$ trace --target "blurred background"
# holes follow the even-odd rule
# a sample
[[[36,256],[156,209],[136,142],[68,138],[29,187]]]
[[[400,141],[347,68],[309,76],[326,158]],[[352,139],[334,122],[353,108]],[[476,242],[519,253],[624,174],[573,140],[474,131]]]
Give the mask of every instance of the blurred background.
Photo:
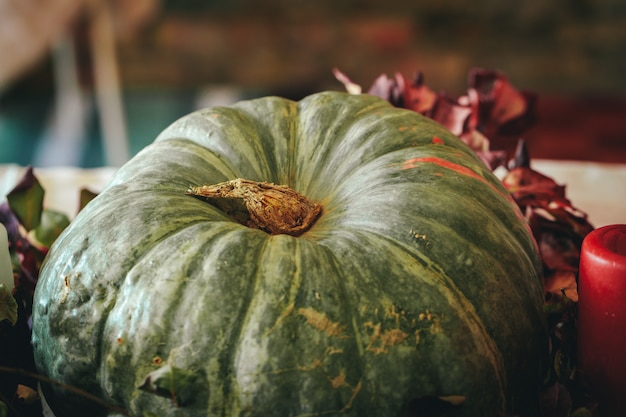
[[[537,123],[525,136],[533,158],[626,162],[626,2],[615,0],[438,1],[368,0],[263,0],[199,0],[0,0],[0,163],[42,166],[70,165],[83,167],[118,166],[153,140],[162,129],[181,116],[197,108],[271,94],[297,99],[320,90],[344,90],[331,71],[335,66],[367,89],[378,75],[399,72],[409,77],[421,70],[430,89],[457,95],[465,93],[468,69],[480,67],[502,71],[516,88],[538,93]],[[494,149],[513,149],[516,143],[491,143]]]

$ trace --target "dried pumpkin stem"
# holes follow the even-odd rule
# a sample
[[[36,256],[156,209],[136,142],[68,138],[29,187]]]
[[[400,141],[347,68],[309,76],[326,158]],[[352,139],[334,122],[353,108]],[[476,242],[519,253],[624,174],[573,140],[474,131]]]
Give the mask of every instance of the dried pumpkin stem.
[[[297,236],[303,233],[311,227],[322,211],[321,205],[310,201],[301,194],[287,186],[264,182],[258,182],[240,178],[216,184],[189,188],[185,194],[212,199],[238,199],[242,200],[249,215],[248,226],[261,229],[273,234],[285,234]]]

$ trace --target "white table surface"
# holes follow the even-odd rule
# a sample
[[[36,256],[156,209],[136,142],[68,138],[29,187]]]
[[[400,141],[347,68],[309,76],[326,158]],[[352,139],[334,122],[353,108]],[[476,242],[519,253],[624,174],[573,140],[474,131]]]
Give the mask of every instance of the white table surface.
[[[610,224],[626,224],[626,164],[612,164],[589,162],[540,160],[531,161],[532,168],[552,178],[558,183],[566,186],[566,196],[575,207],[587,213],[589,221],[593,226],[598,227]]]
[[[626,223],[626,164],[613,164],[571,161],[541,160],[532,160],[532,168],[552,178],[558,183],[566,186],[566,195],[575,207],[587,213],[593,226],[598,227],[609,224]],[[75,215],[79,202],[79,191],[83,186],[97,193],[105,186],[115,171],[114,168],[83,169],[71,167],[59,167],[57,168],[35,168],[35,172],[46,192],[44,206],[66,213],[70,218]],[[25,168],[17,165],[0,165],[0,201],[4,200],[6,193],[10,191],[23,174]]]

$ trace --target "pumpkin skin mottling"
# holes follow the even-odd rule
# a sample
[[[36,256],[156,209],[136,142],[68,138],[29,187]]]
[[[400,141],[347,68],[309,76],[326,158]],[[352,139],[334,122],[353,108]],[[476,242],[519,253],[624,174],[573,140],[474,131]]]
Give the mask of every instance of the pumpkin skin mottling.
[[[410,401],[426,396],[464,396],[466,401],[451,410],[450,416],[496,415],[505,412],[533,415],[546,361],[547,337],[542,311],[541,262],[534,242],[519,213],[498,180],[461,141],[435,122],[367,95],[328,92],[312,95],[299,102],[269,97],[198,111],[177,121],[117,172],[110,184],[76,218],[51,249],[41,272],[34,303],[33,343],[38,370],[53,379],[82,388],[124,408],[133,416],[360,416],[406,416]],[[324,208],[313,227],[300,236],[273,235],[235,223],[216,207],[184,194],[189,187],[223,182],[237,178],[287,185]],[[196,375],[193,385],[175,388],[192,398],[183,404],[140,388],[148,375],[166,365]],[[55,387],[45,387],[48,402],[62,416],[107,415],[107,410]]]

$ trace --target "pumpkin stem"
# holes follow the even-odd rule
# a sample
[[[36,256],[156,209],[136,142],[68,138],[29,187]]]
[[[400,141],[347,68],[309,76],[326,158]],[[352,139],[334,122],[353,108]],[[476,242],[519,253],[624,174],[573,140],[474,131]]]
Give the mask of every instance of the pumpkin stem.
[[[264,182],[258,182],[240,178],[220,183],[195,187],[191,187],[187,190],[186,194],[209,199],[237,199],[242,200],[249,217],[245,223],[250,227],[261,229],[271,234],[286,234],[298,237],[312,226],[322,211],[322,206],[310,201],[301,194],[287,186]]]

